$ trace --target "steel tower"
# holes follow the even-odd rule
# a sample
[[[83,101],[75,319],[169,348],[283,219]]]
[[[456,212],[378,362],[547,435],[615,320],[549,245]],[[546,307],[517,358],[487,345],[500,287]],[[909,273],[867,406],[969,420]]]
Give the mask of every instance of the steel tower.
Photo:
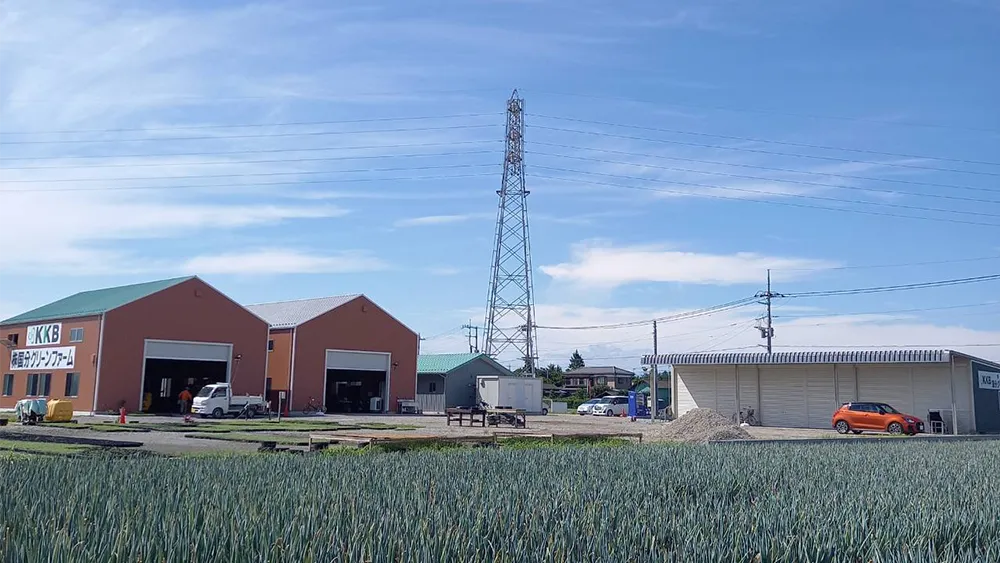
[[[525,189],[523,140],[524,126],[523,101],[515,89],[507,103],[506,145],[501,188],[498,192],[499,202],[488,305],[485,323],[485,353],[495,358],[515,350],[524,365],[525,375],[534,376],[537,351],[534,322],[535,317],[526,197],[529,192]]]

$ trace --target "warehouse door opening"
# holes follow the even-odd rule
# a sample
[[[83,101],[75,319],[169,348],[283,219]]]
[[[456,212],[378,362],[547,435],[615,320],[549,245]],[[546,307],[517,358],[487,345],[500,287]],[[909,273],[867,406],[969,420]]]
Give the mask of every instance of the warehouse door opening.
[[[328,412],[341,413],[358,413],[381,412],[384,401],[384,388],[385,372],[377,372],[346,370],[327,370],[327,375],[325,404]],[[372,398],[378,398],[373,405]]]
[[[229,369],[232,346],[227,344],[194,343],[171,341],[147,340],[145,343],[141,405],[144,412],[160,414],[180,413],[179,395],[186,387],[194,396],[205,386],[210,384],[229,381]]]
[[[145,369],[143,412],[162,414],[171,413],[179,413],[179,395],[186,387],[194,397],[206,385],[226,381],[226,363],[217,361],[172,360],[164,359],[147,359]]]
[[[324,386],[324,405],[327,413],[360,413],[383,412],[387,409],[389,372],[390,364],[389,353],[326,350],[326,370]]]

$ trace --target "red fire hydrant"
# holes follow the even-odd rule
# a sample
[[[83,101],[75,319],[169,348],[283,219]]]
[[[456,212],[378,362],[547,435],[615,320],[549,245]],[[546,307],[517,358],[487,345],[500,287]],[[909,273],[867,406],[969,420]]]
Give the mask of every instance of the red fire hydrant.
[[[126,424],[126,410],[124,405],[122,405],[119,410],[119,414],[118,423],[121,424]]]

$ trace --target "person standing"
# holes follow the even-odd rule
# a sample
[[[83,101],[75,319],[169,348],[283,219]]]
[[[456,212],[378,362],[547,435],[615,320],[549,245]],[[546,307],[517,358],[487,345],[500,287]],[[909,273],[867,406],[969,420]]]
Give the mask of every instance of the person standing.
[[[192,399],[192,395],[190,392],[189,388],[185,388],[179,395],[180,408],[180,412],[182,415],[186,415],[189,413],[189,409]]]

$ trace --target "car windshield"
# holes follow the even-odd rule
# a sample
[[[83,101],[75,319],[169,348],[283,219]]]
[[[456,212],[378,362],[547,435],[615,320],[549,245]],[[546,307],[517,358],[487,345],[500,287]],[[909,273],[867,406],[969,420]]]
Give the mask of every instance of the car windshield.
[[[598,399],[591,399],[582,404],[587,405],[593,405],[601,401]]]
[[[881,410],[887,413],[892,414],[901,414],[891,406],[883,403],[880,403],[875,405]]]
[[[602,398],[598,400],[596,404],[602,405],[605,404],[609,404],[613,401],[612,400],[611,398]]]
[[[212,387],[204,387],[197,393],[196,397],[209,397],[213,389]]]

